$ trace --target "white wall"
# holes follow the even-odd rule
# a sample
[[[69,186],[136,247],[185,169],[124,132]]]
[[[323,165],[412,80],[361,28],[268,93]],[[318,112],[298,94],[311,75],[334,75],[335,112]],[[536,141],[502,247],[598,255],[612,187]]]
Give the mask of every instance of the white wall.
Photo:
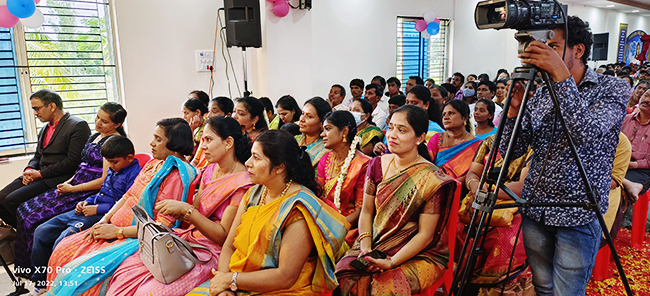
[[[114,0],[114,7],[121,60],[121,69],[124,88],[123,99],[128,112],[127,121],[128,132],[139,152],[150,152],[148,144],[156,121],[163,118],[181,116],[181,105],[187,98],[189,92],[196,89],[208,90],[210,76],[209,72],[197,72],[195,64],[195,50],[213,49],[217,9],[223,6],[222,1],[206,0],[179,1],[171,0],[156,1],[150,0]],[[215,91],[212,96],[228,95],[227,83],[225,77],[225,65],[218,45],[215,55]],[[241,51],[232,50],[232,58],[238,78],[242,79],[242,70]],[[233,96],[237,91],[233,82]]]
[[[493,77],[499,67],[511,70],[519,64],[516,54],[517,44],[513,37],[514,30],[477,30],[474,24],[474,8],[478,0],[329,0],[314,1],[313,10],[291,10],[287,17],[279,18],[270,13],[271,3],[261,0],[263,49],[248,49],[249,88],[256,97],[267,96],[274,101],[284,94],[291,94],[302,102],[314,96],[326,96],[331,85],[337,83],[347,86],[351,79],[359,77],[368,82],[375,75],[389,77],[395,75],[396,37],[396,16],[421,16],[425,11],[433,10],[439,17],[452,19],[452,36],[451,71],[480,74],[484,72]],[[222,0],[193,0],[189,1],[167,0],[113,0],[123,87],[122,99],[128,111],[127,128],[138,152],[148,152],[153,128],[157,120],[181,115],[180,108],[189,91],[196,89],[207,90],[210,77],[209,72],[197,72],[195,66],[195,49],[213,49],[217,9],[223,6]],[[628,32],[640,29],[650,32],[650,18],[577,5],[569,5],[569,15],[578,15],[589,22],[594,33],[610,32],[609,63],[616,60],[618,27],[621,22],[629,24]],[[229,95],[219,41],[215,53],[215,83],[213,96]],[[22,162],[0,163],[0,183],[7,182],[18,175]],[[231,50],[233,65],[243,92],[242,53],[236,48]],[[232,74],[229,70],[233,97],[239,96]]]

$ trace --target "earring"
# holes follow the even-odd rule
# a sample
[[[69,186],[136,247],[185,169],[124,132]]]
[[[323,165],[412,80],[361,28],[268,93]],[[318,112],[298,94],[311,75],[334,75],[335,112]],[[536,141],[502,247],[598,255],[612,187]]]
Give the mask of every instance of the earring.
[[[229,149],[229,147],[226,146],[225,149],[226,153]]]
[[[346,136],[345,138],[344,136],[342,142],[345,143],[347,142]]]

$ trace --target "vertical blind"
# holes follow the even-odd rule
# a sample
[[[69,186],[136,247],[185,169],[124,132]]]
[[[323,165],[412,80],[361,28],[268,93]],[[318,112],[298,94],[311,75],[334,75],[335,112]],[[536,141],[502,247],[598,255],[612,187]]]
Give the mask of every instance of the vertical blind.
[[[23,148],[25,143],[25,125],[22,116],[23,112],[22,108],[18,73],[17,62],[12,29],[0,28],[0,151],[18,149]]]
[[[422,38],[420,32],[415,31],[415,23],[419,18],[397,17],[397,42],[396,75],[404,85],[410,76],[419,76],[424,79],[431,78],[435,80],[437,84],[442,83],[446,77],[448,61],[449,20],[441,20],[441,24],[440,32],[436,35],[429,38]]]
[[[36,6],[44,14],[44,22],[41,27],[33,29],[17,25],[15,30],[23,30],[19,32],[7,29],[0,30],[0,121],[0,151],[20,148],[24,149],[30,140],[35,141],[36,130],[29,130],[25,127],[32,126],[39,130],[44,124],[35,119],[28,100],[31,93],[44,88],[51,89],[58,92],[63,99],[64,109],[73,115],[86,120],[94,129],[94,118],[99,106],[108,101],[119,101],[113,37],[108,0],[43,0]],[[25,58],[21,60],[16,58],[16,51],[22,54]],[[25,69],[26,75],[19,75],[18,69]],[[22,84],[26,89],[20,92],[21,79],[25,79]],[[33,124],[24,124],[29,120]]]

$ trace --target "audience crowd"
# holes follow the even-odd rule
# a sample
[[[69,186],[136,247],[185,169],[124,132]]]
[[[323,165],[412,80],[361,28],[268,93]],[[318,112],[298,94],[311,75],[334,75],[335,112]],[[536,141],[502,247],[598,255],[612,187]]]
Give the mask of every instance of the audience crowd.
[[[459,215],[456,247],[464,242],[484,168],[493,162],[496,167],[504,165],[500,152],[490,161],[489,156],[499,122],[517,115],[503,108],[509,89],[518,90],[506,69],[498,69],[492,81],[487,73],[464,75],[458,71],[445,81],[411,75],[404,84],[396,77],[374,76],[367,85],[361,77],[332,85],[327,97],[308,98],[302,106],[289,93],[277,99],[245,97],[234,100],[224,97],[209,98],[205,91],[192,91],[181,105],[179,118],[160,119],[153,128],[149,158],[138,155],[122,127],[128,112],[118,103],[105,103],[96,114],[95,131],[92,135],[87,123],[65,112],[60,95],[44,88],[30,96],[33,112],[45,124],[39,134],[37,151],[21,175],[0,191],[0,219],[17,230],[15,264],[18,276],[34,281],[36,295],[226,295],[248,293],[317,295],[332,292],[336,295],[409,295],[422,293],[441,278],[450,259],[446,231],[450,215]],[[622,226],[628,226],[632,214],[630,205],[650,187],[650,65],[626,65],[618,62],[573,76],[579,84],[599,79],[626,80],[619,92],[625,93],[627,114],[622,122],[614,161],[604,168],[611,172],[607,221],[616,221],[616,213],[626,213]],[[528,214],[514,208],[495,210],[468,290],[473,296],[504,292],[510,295],[535,295],[537,270],[530,267],[520,227]],[[193,249],[199,261],[191,270],[169,284],[158,281],[143,262],[132,207],[140,205],[157,222],[169,228],[182,240],[205,247]],[[509,163],[504,184],[517,195],[528,192],[523,183],[538,170],[533,142],[517,148],[517,158]],[[455,191],[461,191],[460,212],[450,213]],[[541,79],[535,81],[536,96],[548,91]],[[497,205],[514,202],[500,190]],[[612,232],[622,223],[611,223],[607,224]]]

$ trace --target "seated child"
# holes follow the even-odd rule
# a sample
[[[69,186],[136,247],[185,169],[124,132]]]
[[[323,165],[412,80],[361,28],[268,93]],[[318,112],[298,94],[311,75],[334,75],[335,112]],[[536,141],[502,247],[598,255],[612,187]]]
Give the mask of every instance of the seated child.
[[[36,270],[31,279],[35,284],[37,288],[45,283],[47,274],[45,273],[52,251],[63,238],[89,228],[99,221],[132,185],[141,169],[138,160],[134,158],[135,151],[133,144],[128,138],[121,136],[111,136],[102,146],[100,152],[109,166],[106,177],[99,192],[78,203],[75,210],[58,215],[37,227],[35,231],[32,254],[32,262]]]

